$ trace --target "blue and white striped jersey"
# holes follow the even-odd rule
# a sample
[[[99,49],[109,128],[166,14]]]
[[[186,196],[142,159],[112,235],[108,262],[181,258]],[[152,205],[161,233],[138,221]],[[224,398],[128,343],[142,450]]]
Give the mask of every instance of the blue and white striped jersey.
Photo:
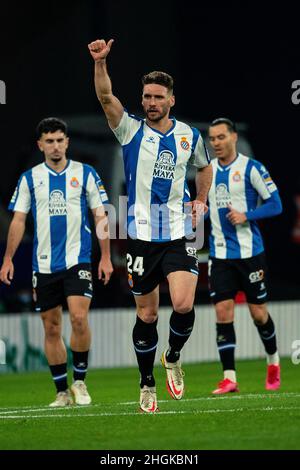
[[[210,244],[210,256],[222,259],[236,259],[256,256],[264,250],[262,237],[256,220],[265,217],[276,215],[281,212],[281,203],[277,188],[265,167],[259,162],[238,153],[236,159],[227,166],[222,166],[216,158],[212,160],[213,174],[212,184],[208,196],[211,225]],[[240,212],[246,213],[247,222],[233,226],[226,216],[228,212],[228,204],[231,204],[233,208]]]
[[[199,168],[207,166],[210,162],[209,156],[202,138],[198,130],[174,119],[172,128],[164,134],[148,126],[145,120],[129,115],[125,110],[120,123],[113,131],[123,148],[123,153],[128,199],[128,232],[131,238],[157,242],[179,239],[192,232],[191,217],[187,217],[184,211],[184,203],[190,201],[190,194],[186,180],[187,164],[190,163]]]
[[[58,173],[53,170],[45,163],[39,164],[21,175],[16,189],[9,205],[9,209],[13,211],[19,211],[27,214],[31,208],[34,221],[33,266],[33,271],[43,273],[50,273],[62,271],[80,263],[90,262],[91,252],[91,232],[88,217],[88,207],[95,210],[108,200],[107,196],[100,177],[91,166],[70,160],[68,160],[67,166],[62,172]]]

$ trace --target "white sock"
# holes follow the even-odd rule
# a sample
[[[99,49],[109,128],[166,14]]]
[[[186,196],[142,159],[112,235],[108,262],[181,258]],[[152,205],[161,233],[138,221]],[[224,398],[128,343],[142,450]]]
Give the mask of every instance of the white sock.
[[[236,371],[234,370],[224,370],[224,379],[228,379],[231,380],[231,381],[236,383],[237,379],[236,381]]]
[[[280,361],[278,352],[277,351],[273,354],[267,354],[267,364],[270,365],[279,365]]]

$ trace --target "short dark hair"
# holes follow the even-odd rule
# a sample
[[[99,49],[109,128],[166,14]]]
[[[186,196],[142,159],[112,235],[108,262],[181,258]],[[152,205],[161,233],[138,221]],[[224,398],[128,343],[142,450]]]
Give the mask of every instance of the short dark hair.
[[[235,132],[236,133],[237,131],[235,123],[229,119],[224,117],[223,117],[213,120],[209,127],[217,126],[218,125],[224,124],[226,125],[229,132],[231,133]]]
[[[142,82],[143,86],[147,84],[152,84],[152,83],[156,84],[161,85],[167,88],[169,92],[173,93],[174,81],[172,77],[168,74],[164,72],[160,71],[154,71],[147,74],[142,77]]]
[[[64,121],[58,118],[54,117],[50,117],[42,120],[38,125],[36,129],[37,140],[38,139],[40,139],[43,133],[49,133],[47,132],[53,133],[59,130],[63,132],[66,136],[68,134],[68,130],[67,125]]]

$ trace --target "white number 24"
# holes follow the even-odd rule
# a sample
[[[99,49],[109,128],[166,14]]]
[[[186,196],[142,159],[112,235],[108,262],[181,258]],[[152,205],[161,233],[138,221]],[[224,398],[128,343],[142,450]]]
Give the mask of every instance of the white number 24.
[[[143,257],[137,256],[134,261],[134,263],[132,257],[128,252],[127,254],[127,269],[129,273],[135,272],[138,273],[139,276],[142,276],[144,272],[143,263]],[[133,262],[133,267],[131,269],[132,264]]]

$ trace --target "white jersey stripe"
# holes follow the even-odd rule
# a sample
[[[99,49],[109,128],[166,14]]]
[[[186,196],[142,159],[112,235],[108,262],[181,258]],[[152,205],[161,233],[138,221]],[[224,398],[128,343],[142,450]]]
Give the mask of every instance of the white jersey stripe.
[[[226,241],[221,227],[221,223],[217,206],[216,202],[216,198],[211,197],[209,200],[209,208],[211,220],[211,236],[213,239],[211,255],[218,258],[226,258]],[[211,187],[213,189],[216,185],[216,173],[214,170],[213,177]]]
[[[41,193],[48,195],[49,193],[49,178],[41,179],[41,175],[40,168],[34,167],[32,170],[32,176],[34,188],[36,203],[36,235],[38,242],[37,253],[36,253],[38,265],[37,272],[47,273],[51,273],[51,250],[47,249],[51,246],[50,229],[50,220],[49,216],[45,218],[45,208],[43,202],[38,194]],[[40,182],[43,181],[43,184]]]
[[[229,192],[231,196],[231,201],[233,208],[237,208],[241,212],[245,212],[248,210],[247,203],[247,199],[245,198],[246,190],[246,183],[245,178],[241,178],[240,181],[235,181],[233,175],[229,180]],[[244,224],[235,226],[237,238],[240,246],[241,254],[241,258],[248,258],[252,256],[252,252],[253,236],[250,226],[250,222],[245,222]],[[245,174],[248,162],[248,159],[242,159],[239,163],[239,170],[238,170],[241,175]]]
[[[69,211],[67,215],[67,228],[66,251],[66,266],[73,266],[78,264],[78,260],[80,252],[81,244],[81,234],[79,230],[76,230],[76,227],[80,227],[82,223],[82,216],[83,216],[80,203],[81,201],[80,197],[74,199],[72,198],[74,191],[77,191],[77,188],[73,186],[70,182],[72,179],[72,171],[68,170],[67,173],[66,196],[66,200],[72,205],[72,212]],[[79,184],[78,186],[80,189],[83,185],[83,166],[78,168],[76,173],[76,177]]]

